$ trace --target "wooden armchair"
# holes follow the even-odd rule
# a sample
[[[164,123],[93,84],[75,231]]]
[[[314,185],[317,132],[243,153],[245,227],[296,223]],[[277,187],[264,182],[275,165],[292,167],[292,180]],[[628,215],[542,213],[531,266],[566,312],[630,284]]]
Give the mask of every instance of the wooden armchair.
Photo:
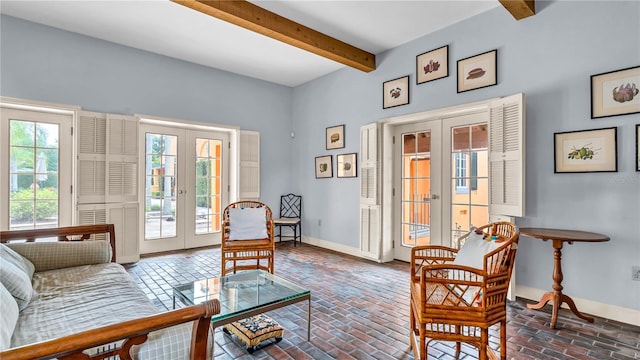
[[[506,301],[508,288],[516,254],[519,231],[513,223],[499,222],[485,225],[470,233],[466,241],[470,247],[465,251],[466,244],[460,250],[443,246],[419,246],[412,249],[411,265],[410,336],[415,359],[427,359],[429,343],[433,340],[452,341],[456,342],[456,358],[460,356],[460,342],[467,343],[478,348],[480,360],[497,357],[493,350],[488,347],[488,328],[500,322],[500,359],[506,359]],[[475,254],[479,267],[468,266],[456,263],[456,257],[461,260]],[[483,249],[479,255],[473,253],[476,246]],[[489,237],[490,243],[483,239],[484,235]],[[490,241],[492,235],[498,239]]]
[[[274,226],[271,209],[263,203],[255,201],[240,201],[228,205],[223,211],[221,252],[222,254],[222,268],[221,275],[224,276],[228,273],[234,273],[238,270],[248,270],[261,269],[273,273],[274,271],[274,255],[275,251],[274,232]],[[263,237],[255,238],[246,238],[238,239],[232,234],[234,228],[238,230],[238,222],[233,223],[233,215],[234,209],[264,209],[264,219],[258,220],[262,224],[266,226],[266,232]]]

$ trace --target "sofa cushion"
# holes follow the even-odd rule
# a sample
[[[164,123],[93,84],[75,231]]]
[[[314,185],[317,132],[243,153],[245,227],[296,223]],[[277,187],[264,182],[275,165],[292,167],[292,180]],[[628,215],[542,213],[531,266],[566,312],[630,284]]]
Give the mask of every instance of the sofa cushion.
[[[33,263],[37,272],[39,272],[62,268],[94,264],[107,263],[111,261],[111,246],[109,242],[100,240],[101,241],[81,241],[59,242],[10,243],[8,246]]]
[[[19,309],[16,301],[6,288],[0,283],[0,307],[2,310],[2,316],[0,316],[0,351],[10,348],[11,338],[15,328],[19,314]]]
[[[39,295],[21,313],[12,338],[12,347],[38,342],[95,328],[158,313],[156,308],[136,285],[133,280],[120,264],[113,263],[73,267],[35,273],[33,280],[34,289]]]
[[[33,263],[21,255],[16,252],[8,246],[4,244],[0,244],[0,262],[4,263],[6,262],[10,262],[17,266],[24,271],[28,276],[30,280],[32,278],[35,270]]]
[[[19,309],[21,311],[27,307],[33,295],[33,289],[30,278],[26,272],[23,269],[11,262],[2,260],[0,268],[0,281],[5,288],[9,291],[16,301]]]

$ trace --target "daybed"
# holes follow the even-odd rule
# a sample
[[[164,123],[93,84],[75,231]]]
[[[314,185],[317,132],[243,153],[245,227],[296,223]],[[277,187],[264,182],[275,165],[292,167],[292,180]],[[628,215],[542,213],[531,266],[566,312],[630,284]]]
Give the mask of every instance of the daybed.
[[[211,358],[213,336],[210,336],[210,318],[221,310],[217,299],[198,305],[162,313],[158,310],[120,264],[115,263],[115,240],[113,224],[89,226],[75,226],[63,228],[0,232],[0,296],[2,312],[0,319],[0,360],[48,358],[69,359],[87,358],[81,353],[96,355],[98,359],[117,354],[120,359],[200,359]],[[34,239],[49,238],[48,241],[35,242]]]

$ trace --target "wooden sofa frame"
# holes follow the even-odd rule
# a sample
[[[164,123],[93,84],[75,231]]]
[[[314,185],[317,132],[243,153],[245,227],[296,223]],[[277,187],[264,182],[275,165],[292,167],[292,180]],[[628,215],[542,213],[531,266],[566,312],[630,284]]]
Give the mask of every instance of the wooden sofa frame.
[[[45,341],[9,349],[0,353],[0,360],[44,359],[57,358],[61,360],[90,359],[102,359],[116,356],[124,360],[131,360],[130,350],[132,346],[141,344],[145,342],[149,333],[158,330],[193,321],[192,335],[190,349],[190,360],[206,360],[211,317],[220,312],[220,305],[219,300],[213,299],[200,304],[89,330],[71,335]],[[94,234],[108,234],[112,249],[112,262],[115,262],[115,233],[113,224],[100,224],[102,225],[76,226],[46,229],[9,231],[0,231],[0,242],[22,241],[33,242],[40,238],[48,238],[57,237],[59,241],[82,241],[87,240]],[[82,352],[102,345],[107,345],[124,340],[120,347],[92,356]]]

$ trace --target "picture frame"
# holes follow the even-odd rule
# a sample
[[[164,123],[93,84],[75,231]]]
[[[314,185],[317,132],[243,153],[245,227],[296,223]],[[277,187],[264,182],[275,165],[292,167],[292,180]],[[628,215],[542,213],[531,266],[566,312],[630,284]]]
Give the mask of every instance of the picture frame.
[[[566,132],[554,133],[554,173],[579,173],[602,172],[617,172],[617,127],[606,128]]]
[[[436,80],[447,77],[449,76],[448,65],[448,54],[449,46],[446,45],[439,48],[431,50],[416,56],[416,83],[417,85]]]
[[[341,154],[337,155],[337,178],[344,178],[357,177],[357,153],[350,153],[346,154]]]
[[[327,178],[332,178],[333,176],[332,159],[332,155],[328,155],[322,156],[315,157],[315,175],[316,179]]]
[[[636,127],[636,158],[635,156],[636,164],[636,171],[639,171],[640,173],[640,124],[637,124]]]
[[[383,83],[383,109],[409,104],[409,75],[387,81]]]
[[[594,75],[591,76],[591,119],[606,117],[640,113],[640,66],[627,68]]]
[[[497,74],[497,48],[490,51],[462,59],[457,61],[457,92],[460,93],[481,88],[497,85],[498,81]]]
[[[344,134],[345,129],[345,125],[337,125],[339,126],[327,127],[326,130],[326,150],[337,149],[345,147]]]

